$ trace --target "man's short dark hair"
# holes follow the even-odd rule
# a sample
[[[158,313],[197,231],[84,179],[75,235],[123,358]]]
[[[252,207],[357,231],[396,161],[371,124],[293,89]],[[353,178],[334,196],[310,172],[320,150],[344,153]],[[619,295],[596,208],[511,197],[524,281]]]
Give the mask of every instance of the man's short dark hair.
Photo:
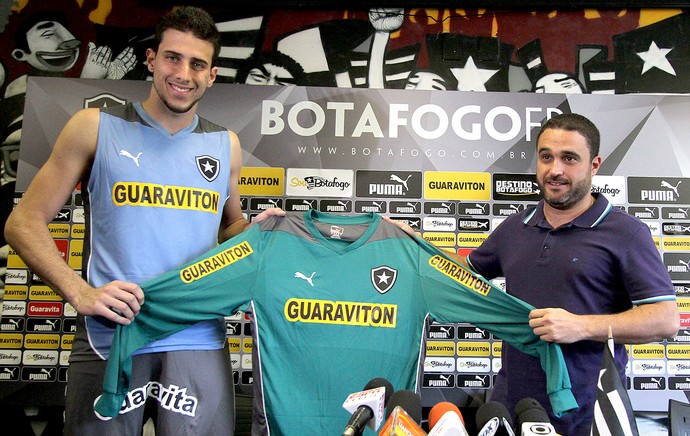
[[[537,143],[542,133],[548,129],[560,129],[570,131],[574,131],[580,134],[586,139],[590,153],[590,160],[599,155],[600,143],[600,134],[598,128],[589,119],[582,115],[574,113],[566,113],[557,115],[551,118],[544,123],[537,137]]]
[[[215,66],[220,53],[220,34],[212,17],[204,10],[200,8],[188,6],[184,6],[175,9],[163,17],[157,25],[155,34],[156,40],[156,52],[160,45],[163,33],[167,30],[171,29],[183,32],[191,32],[195,37],[207,41],[213,45],[213,55],[211,67]]]

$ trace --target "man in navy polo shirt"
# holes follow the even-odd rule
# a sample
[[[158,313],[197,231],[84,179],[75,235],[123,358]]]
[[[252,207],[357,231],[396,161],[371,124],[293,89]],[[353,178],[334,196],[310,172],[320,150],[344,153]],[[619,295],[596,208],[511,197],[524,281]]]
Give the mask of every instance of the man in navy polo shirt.
[[[627,357],[624,344],[654,342],[678,334],[679,318],[673,286],[647,226],[638,219],[612,206],[602,194],[591,194],[592,177],[599,170],[602,160],[599,154],[599,131],[591,121],[577,113],[554,116],[544,124],[537,138],[537,181],[544,197],[535,207],[509,217],[494,230],[483,244],[460,261],[487,278],[505,277],[507,292],[537,307],[530,314],[530,325],[541,339],[561,344],[579,409],[561,418],[555,418],[545,395],[545,375],[538,360],[504,343],[502,357],[502,368],[498,374],[491,399],[503,403],[512,411],[519,400],[527,397],[537,399],[546,409],[557,432],[569,436],[589,435],[603,350],[610,326],[616,344],[615,357],[623,381]]]
[[[679,328],[679,318],[673,286],[647,226],[638,219],[612,206],[602,194],[591,194],[592,178],[600,168],[602,158],[599,154],[599,131],[591,121],[577,113],[554,116],[544,124],[537,138],[537,165],[536,176],[543,198],[535,207],[510,217],[494,230],[481,246],[469,254],[467,262],[471,268],[488,278],[505,277],[508,292],[538,308],[530,313],[530,325],[543,340],[561,344],[580,409],[559,419],[551,414],[552,423],[560,434],[573,436],[590,434],[597,382],[603,350],[610,325],[616,345],[615,356],[623,381],[627,357],[623,344],[654,342],[675,335]],[[503,350],[503,364],[491,399],[504,403],[511,411],[520,399],[527,397],[535,398],[551,413],[549,403],[544,395],[545,376],[537,360],[505,344]]]

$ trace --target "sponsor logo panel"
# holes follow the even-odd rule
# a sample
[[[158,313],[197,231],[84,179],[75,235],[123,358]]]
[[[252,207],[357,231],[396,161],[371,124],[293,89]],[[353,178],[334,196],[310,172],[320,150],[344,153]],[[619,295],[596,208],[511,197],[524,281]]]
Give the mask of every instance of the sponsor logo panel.
[[[311,209],[318,209],[318,199],[310,198],[305,198],[301,199],[297,198],[290,198],[285,200],[285,210],[288,212],[302,212],[307,211]]]
[[[669,359],[690,359],[690,345],[673,344],[667,344],[666,349],[666,357]]]
[[[27,269],[28,267],[15,251],[15,250],[9,247],[7,263],[7,268],[10,269],[14,268],[19,269]]]
[[[6,285],[15,285],[24,284],[28,283],[29,274],[27,270],[15,270],[11,269],[6,271],[5,280],[4,280]],[[7,298],[7,294],[6,292],[2,298]],[[5,291],[7,291],[8,286],[6,286]]]
[[[273,208],[283,208],[283,200],[278,198],[266,198],[262,197],[260,198],[251,198],[249,201],[249,209],[253,211],[262,211]]]
[[[690,375],[690,360],[668,360],[667,363],[667,372],[672,375]]]
[[[455,388],[455,377],[453,373],[431,373],[429,374],[424,374],[423,379],[423,387],[436,388]]]
[[[422,211],[422,206],[421,202],[405,201],[390,201],[390,212],[397,214],[418,214]],[[418,217],[414,217],[418,220],[421,219]]]
[[[427,333],[427,339],[455,339],[455,325],[447,325],[433,324],[429,326]]]
[[[26,323],[27,327],[27,332],[57,333],[61,331],[62,324],[62,320],[59,318],[28,318]]]
[[[325,169],[287,168],[287,178],[286,195],[290,196],[305,197],[326,197],[349,198],[353,196],[354,172],[351,170]]]
[[[42,301],[61,301],[62,297],[56,292],[47,286],[32,286],[29,291],[29,297],[31,300]]]
[[[28,316],[45,317],[58,317],[62,315],[63,303],[59,302],[38,302],[30,301],[27,310]]]
[[[673,390],[682,390],[686,391],[690,390],[690,377],[680,377],[672,376],[668,378],[668,389]]]
[[[242,167],[239,177],[239,191],[240,195],[258,196],[282,196],[285,190],[284,168],[268,167]]]
[[[455,342],[449,341],[428,341],[426,345],[426,356],[455,356],[455,352],[456,348],[455,346]]]
[[[487,358],[459,357],[457,360],[457,372],[462,373],[487,373],[491,372],[492,365],[491,364],[491,359]]]
[[[491,196],[490,186],[491,182],[491,177],[490,173],[480,172],[475,173],[467,172],[449,172],[435,171],[433,172],[425,172],[424,191],[424,198],[432,200],[472,200],[481,201],[490,200]]]
[[[456,238],[456,234],[449,232],[426,232],[422,235],[424,239],[434,245],[440,247],[451,247],[455,246]]]
[[[380,200],[362,200],[358,201],[355,201],[355,213],[369,213],[371,212],[376,213],[383,214],[387,212],[387,202]]]
[[[21,377],[22,381],[43,382],[53,382],[57,380],[58,371],[56,367],[38,367],[26,366],[21,368]]]
[[[4,349],[0,349],[0,372],[5,365],[16,365],[20,363],[22,359],[22,353],[20,350]]]
[[[670,276],[673,281],[679,280],[682,281],[686,281],[690,280],[690,252],[681,253],[671,252],[663,252],[663,261]]]
[[[676,204],[690,204],[690,178],[666,177],[631,177],[627,178],[628,184],[628,202],[638,204],[642,203],[655,204],[667,203]]]
[[[453,372],[456,370],[455,365],[455,357],[426,357],[424,364],[424,372]]]
[[[457,342],[457,355],[460,356],[483,357],[488,357],[491,353],[491,346],[489,342]]]
[[[60,339],[60,335],[56,334],[26,334],[24,338],[24,344],[25,348],[30,349],[58,349],[61,343]]]
[[[429,215],[454,215],[456,210],[456,203],[451,201],[437,201],[439,202],[432,201],[428,201],[424,203],[424,214]]]
[[[0,365],[0,381],[19,381],[20,371],[19,366],[10,366]]]
[[[348,199],[323,199],[320,203],[320,211],[328,213],[349,213],[353,211],[353,201]]]
[[[28,287],[24,286],[6,285],[2,298],[7,301],[26,300],[28,295]]]
[[[493,189],[494,187],[493,198],[499,201],[539,201],[541,198],[541,193],[534,174],[494,174]]]
[[[658,237],[661,233],[661,226],[659,222],[655,221],[646,220],[642,220],[642,221],[649,229],[652,236]]]
[[[490,229],[490,223],[489,219],[483,218],[459,218],[457,222],[458,229],[463,232],[488,232]]]
[[[628,209],[628,213],[638,218],[643,219],[659,219],[660,215],[659,208],[652,206],[630,206]]]
[[[457,380],[457,388],[480,389],[486,389],[491,387],[491,377],[486,374],[458,374],[456,378]]]
[[[673,219],[686,220],[690,219],[690,207],[686,206],[680,206],[678,207],[662,207],[661,217],[664,219]]]
[[[423,219],[423,230],[428,231],[451,232],[456,230],[456,226],[455,219],[451,217],[425,216]],[[455,238],[453,236],[453,243]]]
[[[71,230],[71,235],[70,233],[71,238],[76,239],[83,239],[85,235],[85,225],[83,224],[73,224]]]
[[[592,179],[592,193],[601,193],[608,199],[611,204],[616,205],[623,205],[627,200],[627,194],[625,176],[613,176],[595,175]]]
[[[421,219],[416,216],[391,216],[390,218],[395,221],[403,223],[408,225],[418,233],[421,229]]]
[[[19,332],[24,331],[25,321],[26,323],[26,318],[20,317],[5,317],[5,316],[1,318],[0,327],[0,331],[5,332]]]
[[[61,338],[61,343],[60,345],[63,350],[71,350],[74,338],[74,334],[69,334],[67,335],[62,335]]]
[[[663,222],[662,225],[662,233],[665,235],[690,235],[690,222],[686,223],[678,222]]]
[[[664,357],[664,345],[660,344],[646,344],[644,345],[633,345],[631,348],[631,357],[637,359],[659,359]]]
[[[489,203],[475,202],[459,202],[458,205],[458,214],[462,216],[488,216],[491,212],[491,207]]]
[[[665,371],[665,361],[660,359],[654,360],[643,360],[634,360],[632,363],[632,373],[636,375],[663,375]]]
[[[0,333],[0,349],[6,348],[9,349],[18,349],[22,347],[24,343],[24,335],[20,334],[4,333]]]
[[[489,234],[464,233],[458,233],[457,238],[457,245],[463,247],[478,247],[488,238]]]
[[[420,172],[402,171],[388,172],[390,171],[358,170],[356,173],[356,196],[364,198],[370,197],[383,198],[402,198],[417,199],[421,198],[422,175]]]
[[[26,314],[27,308],[27,303],[24,301],[3,301],[2,306],[3,309],[2,312],[3,317],[10,316],[22,316]]]
[[[463,339],[482,340],[486,340],[490,339],[491,335],[487,330],[478,328],[478,327],[468,325],[466,326],[458,326],[457,332],[458,331],[457,335],[458,339]]]
[[[26,350],[23,354],[22,364],[26,365],[39,366],[48,366],[57,365],[59,362],[59,355],[58,351],[52,351],[48,350],[44,351],[33,351]]]
[[[690,251],[690,237],[667,237],[662,240],[662,248],[666,251]]]
[[[521,203],[494,203],[492,207],[492,212],[494,216],[499,217],[507,217],[525,210],[526,205]]]
[[[632,381],[632,386],[634,390],[649,390],[660,391],[666,389],[666,379],[663,377],[634,377]]]

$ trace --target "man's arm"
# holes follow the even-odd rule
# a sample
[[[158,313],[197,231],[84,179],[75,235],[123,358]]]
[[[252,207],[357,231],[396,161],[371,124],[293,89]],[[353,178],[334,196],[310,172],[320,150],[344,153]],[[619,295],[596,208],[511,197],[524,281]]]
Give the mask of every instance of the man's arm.
[[[228,131],[230,137],[231,153],[231,171],[229,185],[229,197],[223,208],[222,216],[218,234],[218,242],[221,243],[247,229],[250,225],[260,222],[270,216],[275,215],[283,216],[286,214],[282,209],[276,208],[266,210],[256,216],[251,224],[243,216],[240,203],[239,186],[239,177],[243,161],[241,145],[238,137],[234,132]]]
[[[24,262],[54,290],[74,306],[77,311],[84,315],[99,315],[118,323],[129,324],[139,310],[144,298],[142,290],[135,284],[123,282],[112,282],[96,290],[66,264],[59,252],[47,227],[61,209],[77,185],[89,171],[95,154],[98,130],[99,114],[98,109],[87,109],[79,112],[70,119],[58,137],[48,160],[38,172],[22,198],[8,218],[5,227],[5,236],[10,246],[15,249]]]
[[[680,327],[679,315],[676,301],[662,301],[636,306],[624,312],[606,315],[576,315],[559,308],[551,308],[535,309],[530,312],[530,325],[542,340],[559,343],[572,343],[583,340],[591,340],[603,342],[607,340],[609,326],[611,327],[614,340],[619,343],[636,344],[659,341],[676,335]]]

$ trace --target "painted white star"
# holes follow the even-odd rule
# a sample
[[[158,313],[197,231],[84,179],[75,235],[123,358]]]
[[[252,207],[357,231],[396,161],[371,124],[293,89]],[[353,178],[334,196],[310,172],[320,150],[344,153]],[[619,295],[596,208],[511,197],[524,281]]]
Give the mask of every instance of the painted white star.
[[[388,284],[388,279],[392,276],[388,276],[384,271],[378,276],[379,282],[380,283],[384,283]]]
[[[457,89],[463,91],[486,91],[485,83],[500,70],[478,69],[471,55],[469,56],[464,67],[462,68],[450,68],[450,70],[457,80],[458,81],[458,85]]]
[[[641,74],[643,74],[653,68],[657,68],[674,76],[676,76],[675,70],[666,57],[673,48],[659,48],[653,40],[649,47],[648,51],[636,53],[644,62]]]
[[[211,163],[207,161],[207,162],[204,163],[204,172],[213,172],[214,168],[213,165],[209,164]]]

